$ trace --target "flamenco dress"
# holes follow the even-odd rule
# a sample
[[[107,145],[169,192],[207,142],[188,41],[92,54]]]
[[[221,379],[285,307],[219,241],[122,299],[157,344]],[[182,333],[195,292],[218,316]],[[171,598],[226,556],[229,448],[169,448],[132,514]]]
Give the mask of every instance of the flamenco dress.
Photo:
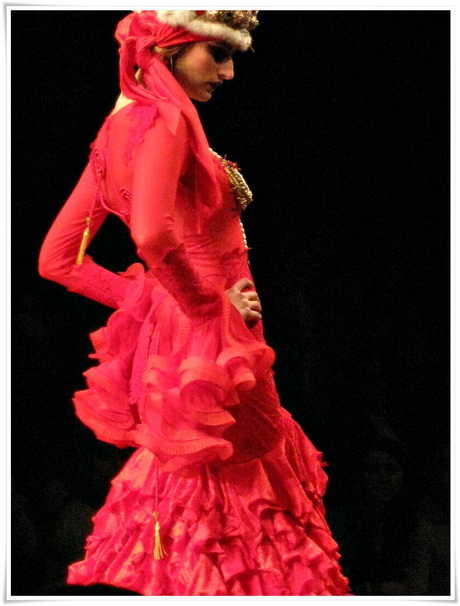
[[[87,540],[85,559],[69,566],[68,583],[83,585],[102,583],[128,589],[143,595],[213,595],[253,596],[262,595],[352,595],[339,564],[338,547],[327,524],[322,500],[327,482],[321,456],[288,412],[281,407],[273,378],[274,353],[264,340],[261,322],[249,329],[224,292],[242,278],[252,279],[240,222],[241,210],[221,160],[199,145],[186,113],[159,98],[153,103],[135,101],[108,117],[93,144],[88,167],[54,223],[43,246],[40,262],[41,274],[64,284],[67,288],[115,308],[106,326],[91,334],[97,364],[86,371],[87,388],[74,394],[75,414],[104,442],[137,449],[113,482],[104,505],[94,518],[94,530]],[[136,263],[120,275],[107,271],[86,255],[79,265],[75,261],[83,231],[90,221],[90,240],[109,213],[115,214],[132,230],[136,203],[137,223],[169,229],[179,243],[176,248],[166,247],[156,265]],[[173,187],[174,206],[163,209],[157,193]],[[208,203],[203,162],[214,181],[214,202]],[[167,152],[173,149],[183,168],[178,182],[174,182],[174,164]],[[158,540],[164,549],[158,556]]]

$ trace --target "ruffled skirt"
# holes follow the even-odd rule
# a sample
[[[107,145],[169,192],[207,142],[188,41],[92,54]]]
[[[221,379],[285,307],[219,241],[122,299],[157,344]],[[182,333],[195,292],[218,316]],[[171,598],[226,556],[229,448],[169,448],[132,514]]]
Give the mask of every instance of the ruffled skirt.
[[[320,454],[285,410],[280,407],[271,371],[274,355],[264,341],[255,339],[232,306],[226,307],[222,315],[200,326],[191,326],[166,292],[153,280],[147,280],[139,267],[127,273],[134,278],[131,299],[111,317],[107,326],[91,335],[99,364],[86,372],[88,389],[75,394],[76,414],[103,440],[118,445],[139,447],[114,480],[105,504],[94,518],[94,531],[87,540],[85,559],[69,567],[68,583],[84,585],[103,583],[125,588],[146,596],[161,595],[255,596],[260,595],[349,595],[348,581],[340,571],[338,548],[327,525],[322,500],[327,482]],[[155,525],[154,511],[159,513],[161,539],[166,553],[161,560],[154,557]]]
[[[235,465],[203,466],[201,475],[182,477],[160,471],[150,450],[141,448],[134,454],[114,481],[106,503],[94,518],[94,533],[87,539],[87,559],[70,566],[68,582],[78,584],[104,583],[129,589],[143,595],[274,596],[348,595],[348,580],[341,574],[337,544],[332,538],[326,522],[321,498],[326,486],[326,477],[321,465],[321,457],[294,421],[285,415],[285,440],[276,449],[259,459]],[[154,557],[154,519],[151,515],[157,506],[160,515],[162,543],[168,555],[158,561]]]

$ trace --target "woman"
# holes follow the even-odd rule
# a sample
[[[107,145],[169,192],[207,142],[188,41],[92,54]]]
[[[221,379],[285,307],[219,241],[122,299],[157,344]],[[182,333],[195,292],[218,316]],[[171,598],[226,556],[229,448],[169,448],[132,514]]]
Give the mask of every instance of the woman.
[[[257,25],[256,11],[141,11],[132,13],[119,23],[116,36],[120,44],[120,98],[93,143],[89,165],[50,230],[40,254],[40,274],[115,309],[106,326],[91,335],[99,364],[85,372],[88,388],[75,394],[74,403],[78,417],[94,431],[98,438],[121,447],[138,448],[114,481],[105,505],[94,518],[94,533],[88,538],[86,559],[70,566],[68,582],[79,584],[107,583],[148,595],[348,595],[347,580],[341,573],[337,548],[325,521],[322,499],[327,483],[319,454],[279,402],[271,368],[275,355],[263,339],[260,302],[248,267],[246,242],[239,215],[253,197],[235,165],[210,150],[192,100],[207,102],[218,85],[233,78],[232,53],[251,46],[250,30]],[[148,271],[139,262],[119,276],[97,265],[86,252],[87,246],[109,213],[117,214],[127,226]]]

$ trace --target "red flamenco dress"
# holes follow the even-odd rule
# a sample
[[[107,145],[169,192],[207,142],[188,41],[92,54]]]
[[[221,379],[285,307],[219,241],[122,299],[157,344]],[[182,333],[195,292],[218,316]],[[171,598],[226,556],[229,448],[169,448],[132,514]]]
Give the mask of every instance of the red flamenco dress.
[[[69,567],[68,583],[84,585],[103,583],[128,589],[143,595],[323,596],[350,595],[347,580],[340,571],[338,548],[326,522],[322,500],[327,481],[319,453],[289,414],[280,405],[273,378],[274,351],[264,341],[261,323],[249,329],[224,292],[242,278],[251,278],[240,220],[241,209],[221,160],[209,151],[193,105],[174,91],[186,110],[163,100],[136,100],[107,118],[93,146],[90,161],[80,181],[51,228],[40,255],[41,274],[115,309],[106,326],[91,335],[98,364],[86,371],[87,389],[76,393],[74,403],[78,417],[95,432],[97,438],[121,447],[138,447],[112,484],[105,504],[94,518],[94,531],[87,539],[86,558]],[[149,255],[143,255],[149,271],[139,262],[122,274],[114,274],[97,265],[87,254],[75,264],[84,226],[89,226],[89,241],[110,212],[122,218],[137,243],[153,231],[159,235]],[[169,78],[162,65],[156,65],[157,77]]]

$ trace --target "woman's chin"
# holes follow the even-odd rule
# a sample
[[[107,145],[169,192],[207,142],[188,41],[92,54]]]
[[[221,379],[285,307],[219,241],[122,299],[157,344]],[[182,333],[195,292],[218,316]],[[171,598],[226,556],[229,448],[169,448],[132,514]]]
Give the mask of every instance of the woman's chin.
[[[191,94],[189,96],[192,100],[205,103],[209,101],[212,97],[214,91],[212,90],[206,90],[202,91],[198,91]]]
[[[193,100],[199,102],[205,103],[209,101],[212,97],[212,94],[210,94],[206,96],[200,96],[192,97]]]

